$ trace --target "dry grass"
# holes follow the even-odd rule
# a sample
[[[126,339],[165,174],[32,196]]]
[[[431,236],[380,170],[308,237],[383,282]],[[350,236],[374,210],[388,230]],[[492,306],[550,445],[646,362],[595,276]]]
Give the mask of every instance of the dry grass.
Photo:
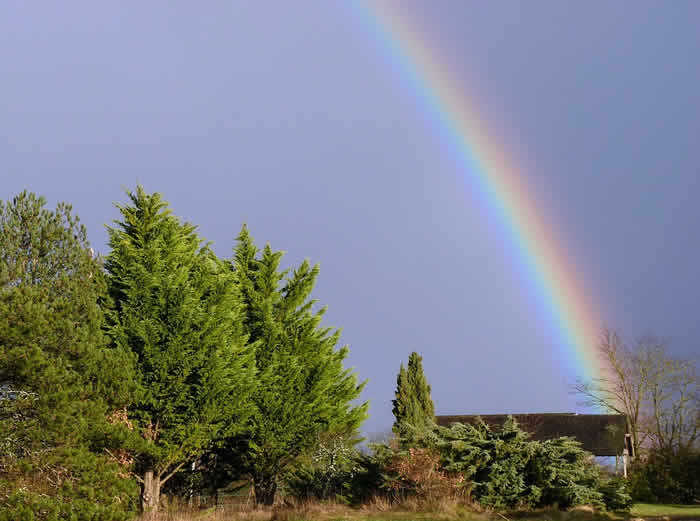
[[[400,504],[390,504],[385,498],[377,497],[358,508],[352,508],[342,504],[331,502],[310,502],[289,506],[280,506],[269,508],[252,508],[237,510],[191,510],[181,509],[175,512],[165,512],[149,517],[144,517],[139,521],[517,521],[614,521],[609,516],[581,510],[569,512],[563,512],[555,509],[527,512],[499,514],[491,512],[479,511],[474,507],[453,500],[427,501],[406,500]]]
[[[340,503],[330,502],[309,502],[293,505],[264,508],[259,507],[221,510],[213,508],[203,510],[182,508],[148,517],[144,516],[138,521],[618,521],[638,519],[639,512],[634,510],[629,515],[614,515],[597,512],[590,508],[580,507],[565,512],[554,508],[532,511],[499,513],[480,511],[475,505],[466,505],[453,500],[427,501],[407,500],[398,505],[389,503],[385,498],[376,497],[359,508],[352,508]],[[647,519],[663,519],[662,515],[668,519],[693,519],[700,520],[700,516],[695,517],[698,507],[680,507],[675,510],[658,506],[640,513]]]
[[[334,502],[309,502],[288,506],[245,508],[238,510],[217,510],[213,508],[200,510],[182,508],[172,512],[164,512],[140,518],[140,521],[309,521],[414,521],[445,521],[458,519],[462,521],[487,521],[488,516],[467,509],[453,500],[422,501],[408,500],[398,505],[392,505],[385,498],[377,497],[359,508],[352,508],[346,505]]]
[[[404,508],[399,508],[386,511],[373,511],[368,508],[354,509],[338,505],[316,505],[308,508],[289,508],[257,509],[241,512],[205,511],[194,512],[162,513],[150,518],[143,517],[140,521],[517,521],[613,521],[622,519],[586,512],[529,512],[524,518],[520,515],[472,512],[467,510],[459,510],[451,512],[415,511]]]

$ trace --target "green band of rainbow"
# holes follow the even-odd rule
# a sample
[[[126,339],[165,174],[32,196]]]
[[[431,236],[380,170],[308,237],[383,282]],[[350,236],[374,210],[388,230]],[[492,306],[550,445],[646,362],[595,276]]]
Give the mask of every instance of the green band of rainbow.
[[[565,353],[577,377],[587,379],[601,376],[603,368],[595,353],[602,323],[573,262],[555,240],[552,225],[548,226],[522,173],[509,160],[505,148],[490,136],[484,118],[480,117],[475,103],[453,77],[435,45],[431,45],[426,34],[410,18],[410,14],[402,11],[401,2],[372,1],[359,5],[362,13],[394,58],[399,60],[406,71],[407,77],[453,139],[464,166],[469,183],[476,185],[483,195],[488,205],[499,218],[514,247],[514,259],[525,271],[539,300],[547,310]]]

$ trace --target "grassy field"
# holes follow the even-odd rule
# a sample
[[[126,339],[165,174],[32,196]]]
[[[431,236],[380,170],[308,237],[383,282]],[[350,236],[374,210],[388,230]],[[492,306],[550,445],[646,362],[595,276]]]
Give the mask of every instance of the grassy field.
[[[667,516],[680,519],[694,519],[700,521],[700,505],[659,505],[639,503],[634,505],[631,511],[632,516],[639,517],[658,517]]]
[[[162,513],[155,517],[151,517],[148,521],[623,521],[637,519],[700,520],[700,506],[635,504],[630,513],[622,514],[610,514],[598,513],[585,509],[577,509],[572,511],[546,510],[534,512],[510,512],[502,514],[495,513],[477,512],[456,506],[443,506],[439,512],[427,512],[408,510],[386,510],[375,508],[352,509],[342,505],[328,504],[313,504],[299,508],[264,509],[241,512],[204,511],[192,512]]]

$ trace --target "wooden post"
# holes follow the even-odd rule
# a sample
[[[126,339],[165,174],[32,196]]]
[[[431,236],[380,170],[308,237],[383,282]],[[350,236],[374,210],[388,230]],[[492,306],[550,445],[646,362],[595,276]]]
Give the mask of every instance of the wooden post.
[[[188,504],[191,508],[192,507],[194,499],[194,490],[192,487],[189,489],[188,500]],[[191,470],[193,473],[196,469],[196,460],[191,462]],[[199,497],[198,500],[198,505],[196,506],[199,506]]]

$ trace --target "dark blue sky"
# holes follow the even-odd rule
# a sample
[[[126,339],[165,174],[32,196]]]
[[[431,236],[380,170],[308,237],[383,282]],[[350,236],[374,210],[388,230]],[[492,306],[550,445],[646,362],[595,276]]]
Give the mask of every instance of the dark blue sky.
[[[104,224],[117,216],[112,202],[125,200],[122,189],[142,182],[148,190],[162,192],[178,215],[196,224],[221,256],[228,256],[241,223],[246,220],[258,241],[287,251],[290,264],[307,257],[322,264],[316,296],[329,307],[328,324],[341,326],[359,376],[370,380],[365,396],[372,404],[366,433],[388,429],[396,371],[412,349],[421,352],[438,413],[564,411],[577,407],[565,385],[577,376],[545,309],[541,309],[506,236],[479,196],[435,117],[358,9],[348,3],[302,0],[291,2],[86,2],[3,2],[0,8],[0,180],[4,200],[25,187],[46,196],[51,204],[69,200],[86,225],[96,249],[106,252]],[[427,38],[435,42],[525,173],[607,314],[608,324],[634,336],[650,330],[669,340],[675,352],[692,357],[698,353],[700,187],[700,3],[694,1],[562,2],[510,3],[408,0],[399,4],[413,16],[420,11]]]

